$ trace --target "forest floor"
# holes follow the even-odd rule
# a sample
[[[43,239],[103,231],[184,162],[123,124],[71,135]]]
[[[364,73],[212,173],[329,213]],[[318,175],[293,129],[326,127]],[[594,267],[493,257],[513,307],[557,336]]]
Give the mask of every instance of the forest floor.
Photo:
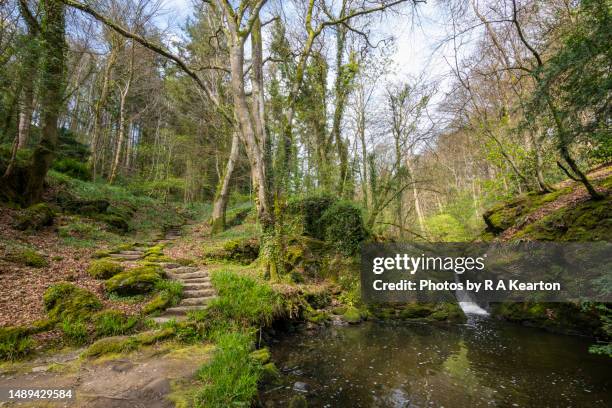
[[[209,360],[214,346],[209,342],[190,344],[173,340],[140,347],[131,352],[109,353],[94,359],[82,357],[87,347],[65,347],[42,350],[34,358],[0,364],[0,383],[3,387],[20,388],[72,389],[76,397],[76,403],[65,403],[65,406],[102,408],[137,407],[175,407],[172,394],[180,389],[197,387],[196,374],[198,369]],[[105,307],[119,309],[132,315],[137,314],[144,304],[107,298],[104,294],[103,282],[92,278],[85,272],[91,257],[98,248],[76,248],[66,245],[58,236],[55,228],[48,228],[34,235],[14,230],[10,226],[16,211],[3,207],[1,238],[8,240],[19,241],[37,249],[51,259],[49,268],[34,268],[3,261],[0,285],[2,306],[0,316],[3,326],[30,323],[45,316],[42,298],[46,288],[57,281],[69,280],[95,293],[103,302]],[[204,221],[194,222],[183,227],[184,234],[168,243],[163,254],[174,259],[194,259],[202,257],[203,247],[202,242],[219,245],[225,238],[211,238],[208,223]],[[59,328],[37,336],[40,343],[57,341],[61,334]],[[252,232],[249,226],[238,226],[235,231],[225,232],[227,236],[247,235]],[[64,406],[64,402],[45,405],[37,401],[18,405],[33,407]],[[208,267],[212,270],[227,266],[212,263]],[[58,218],[57,223],[62,224],[63,220]]]
[[[584,216],[580,221],[586,221],[585,225],[576,225],[575,220],[583,215],[590,215],[595,214],[603,220],[608,219],[606,208],[609,208],[612,191],[612,165],[603,165],[589,172],[587,176],[597,191],[603,195],[603,199],[598,201],[592,201],[590,195],[580,181],[566,180],[553,186],[554,191],[543,195],[533,194],[521,195],[508,202],[502,203],[494,207],[484,214],[489,226],[503,231],[497,231],[496,239],[506,241],[521,237],[545,240],[557,240],[551,238],[560,238],[560,240],[579,240],[586,237],[576,237],[571,234],[555,237],[536,234],[541,229],[560,230],[556,233],[578,227],[585,229],[595,226],[597,218],[593,219],[591,224]],[[564,219],[564,214],[573,220]],[[575,214],[567,213],[574,210]]]

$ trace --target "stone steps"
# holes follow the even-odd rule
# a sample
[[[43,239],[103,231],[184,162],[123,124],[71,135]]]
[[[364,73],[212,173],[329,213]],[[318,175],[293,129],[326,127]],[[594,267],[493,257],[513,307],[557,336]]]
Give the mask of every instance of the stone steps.
[[[180,306],[181,305],[166,309],[165,314],[159,317],[173,316],[182,315],[186,315],[188,312],[201,310],[203,309],[203,305],[194,305]]]
[[[215,298],[213,295],[209,295],[211,296],[196,297],[188,298],[183,298],[181,302],[178,305],[178,307],[187,306],[203,306],[208,304],[211,300]]]
[[[212,285],[209,281],[200,283],[192,283],[192,281],[184,281],[183,286],[184,292],[191,291],[197,291],[201,290],[212,289]]]
[[[216,297],[216,293],[212,285],[210,277],[207,271],[193,266],[186,266],[171,262],[161,262],[159,264],[163,269],[168,278],[183,283],[183,292],[181,300],[178,305],[167,309],[159,316],[151,319],[159,324],[166,323],[173,320],[178,321],[185,320],[188,312],[202,310]],[[123,251],[110,255],[115,259],[128,262],[140,260],[148,248],[139,247],[132,250]],[[159,236],[151,245],[170,243],[182,236],[182,229],[179,227],[172,227]]]
[[[180,279],[179,278],[175,279],[186,285],[189,284],[207,283],[210,284],[211,282],[210,278],[208,277],[204,277],[202,278]]]
[[[196,272],[192,272],[177,274],[170,272],[169,275],[173,278],[177,279],[178,280],[183,280],[195,278],[205,279],[210,279],[207,271],[198,271]]]
[[[207,289],[193,290],[184,290],[183,293],[183,298],[193,298],[210,296],[214,296],[214,291],[211,287]]]
[[[142,254],[127,254],[117,253],[115,254],[110,254],[110,257],[114,259],[130,261],[140,259],[142,256]]]

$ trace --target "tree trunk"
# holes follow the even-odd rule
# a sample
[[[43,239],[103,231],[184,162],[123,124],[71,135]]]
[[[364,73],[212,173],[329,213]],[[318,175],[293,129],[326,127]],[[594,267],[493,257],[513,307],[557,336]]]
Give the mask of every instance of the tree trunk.
[[[41,200],[44,186],[44,180],[54,158],[58,139],[58,119],[64,94],[65,74],[65,52],[66,48],[65,35],[64,4],[58,0],[42,0],[43,14],[42,34],[43,46],[43,60],[41,90],[42,120],[41,139],[34,152],[31,165],[29,169],[28,181],[25,189],[24,200],[26,204],[31,204]]]
[[[109,178],[109,183],[113,183],[116,178],[119,166],[121,159],[122,148],[124,144],[126,123],[125,116],[126,116],[125,109],[125,105],[130,86],[130,81],[128,80],[125,88],[120,93],[120,105],[118,131],[118,137],[115,152],[115,154]]]
[[[226,166],[225,171],[220,180],[218,189],[213,206],[213,209],[211,218],[212,234],[220,232],[224,230],[226,226],[226,211],[229,198],[229,193],[230,181],[237,160],[239,155],[239,133],[236,131],[233,132],[230,154]]]
[[[97,174],[97,168],[99,156],[99,145],[102,110],[107,101],[110,79],[111,73],[116,60],[116,52],[112,47],[110,53],[104,72],[102,82],[102,87],[99,99],[96,103],[94,110],[94,118],[92,131],[91,154],[91,159],[92,177],[95,182]]]

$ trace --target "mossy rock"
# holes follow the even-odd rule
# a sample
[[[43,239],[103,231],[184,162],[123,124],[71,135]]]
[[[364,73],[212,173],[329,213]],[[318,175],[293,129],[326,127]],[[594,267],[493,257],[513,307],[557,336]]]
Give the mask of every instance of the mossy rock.
[[[96,260],[91,262],[87,270],[87,273],[94,278],[99,279],[108,279],[118,274],[119,273],[123,272],[124,268],[120,263],[109,260],[102,259],[100,260]]]
[[[347,306],[337,306],[333,308],[332,309],[332,314],[337,315],[342,315],[346,312],[347,308]]]
[[[436,305],[435,311],[427,318],[435,321],[443,321],[451,323],[464,323],[467,319],[465,315],[460,307],[457,303],[445,302],[447,303],[441,303]]]
[[[249,264],[258,258],[260,247],[259,242],[257,238],[249,238],[247,239],[236,239],[225,242],[222,249],[215,257],[245,264]]]
[[[275,385],[280,383],[281,378],[279,370],[273,362],[269,362],[261,366],[260,377],[260,383],[267,385]]]
[[[50,286],[45,292],[43,298],[45,309],[50,319],[56,322],[65,320],[72,321],[87,321],[91,319],[93,313],[101,309],[102,305],[98,298],[92,293],[67,282],[63,282]]]
[[[64,210],[71,213],[89,216],[106,212],[111,203],[107,200],[102,199],[94,200],[87,200],[69,199],[68,201],[64,201],[61,205]]]
[[[346,310],[342,316],[342,319],[347,322],[351,324],[356,324],[360,322],[361,322],[361,314],[358,309],[352,306],[348,306]]]
[[[151,314],[157,312],[162,311],[172,306],[175,299],[170,293],[162,292],[157,294],[148,302],[143,306],[142,313],[147,314]]]
[[[609,240],[612,233],[612,195],[608,196],[601,200],[590,200],[557,210],[524,228],[511,238],[516,239],[527,239],[541,241],[565,241],[582,242],[605,241]]]
[[[487,211],[483,214],[483,218],[487,226],[487,232],[492,233],[496,235],[515,225],[519,224],[526,219],[529,214],[546,204],[555,201],[561,196],[569,193],[573,190],[568,187],[551,193],[543,194],[533,192],[521,195],[511,201],[498,204]]]
[[[53,223],[55,212],[48,204],[40,203],[29,207],[16,217],[13,226],[19,230],[38,230]]]
[[[149,293],[154,289],[155,285],[162,277],[162,269],[158,266],[149,265],[147,266],[140,266],[120,273],[107,280],[105,283],[105,287],[108,293],[115,293],[119,295],[133,295]]]
[[[309,306],[304,310],[304,317],[308,322],[316,324],[323,324],[329,320],[330,318],[327,312],[323,310],[316,310]]]
[[[430,316],[435,310],[433,306],[427,304],[411,303],[403,306],[399,313],[399,318],[404,319],[409,319],[424,318]]]
[[[528,326],[543,328],[550,331],[568,334],[575,334],[593,336],[602,336],[602,322],[600,319],[600,314],[595,307],[588,308],[584,308],[577,304],[569,303],[525,303],[501,303],[492,305],[491,314],[496,317]]]
[[[112,250],[97,250],[92,254],[92,258],[96,259],[100,259],[110,257],[111,254],[114,253]]]
[[[156,330],[143,332],[136,335],[135,338],[137,342],[144,345],[148,345],[156,343],[160,341],[165,340],[173,336],[176,332],[175,327],[168,327],[160,330]]]
[[[115,337],[109,337],[101,339],[95,342],[85,350],[82,354],[83,357],[97,357],[111,353],[120,353],[132,351],[138,347],[138,342],[134,337],[119,336]]]
[[[250,353],[250,358],[252,359],[256,362],[261,365],[263,365],[269,362],[271,358],[271,356],[270,352],[268,348],[261,348]]]
[[[45,257],[34,250],[29,248],[17,248],[8,252],[4,257],[5,260],[18,264],[38,268],[42,268],[50,265]]]
[[[92,217],[97,220],[106,223],[110,227],[115,230],[124,233],[129,231],[129,224],[127,219],[119,215],[113,214],[100,214]]]

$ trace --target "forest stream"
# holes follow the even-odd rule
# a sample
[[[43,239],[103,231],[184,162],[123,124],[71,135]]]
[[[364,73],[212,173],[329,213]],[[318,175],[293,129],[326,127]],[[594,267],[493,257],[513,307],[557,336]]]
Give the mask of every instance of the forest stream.
[[[299,394],[305,396],[309,407],[509,407],[590,407],[605,406],[612,396],[611,364],[609,358],[588,353],[589,339],[548,333],[541,330],[503,322],[487,317],[472,315],[466,324],[449,326],[413,323],[367,322],[359,325],[331,326],[307,335],[303,332],[284,336],[271,345],[273,359],[283,374],[283,384],[269,387],[260,394],[266,406],[285,406]]]

